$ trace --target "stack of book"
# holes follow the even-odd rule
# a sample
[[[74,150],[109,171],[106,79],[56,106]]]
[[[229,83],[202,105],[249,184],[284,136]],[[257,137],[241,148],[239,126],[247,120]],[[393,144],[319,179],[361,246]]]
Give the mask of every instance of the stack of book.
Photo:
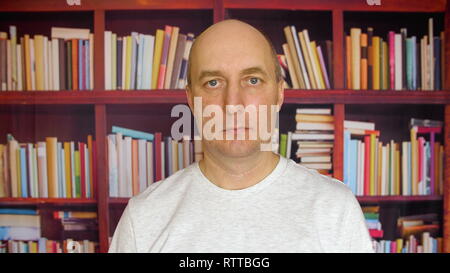
[[[0,244],[0,253],[93,253],[97,252],[98,247],[98,243],[88,240],[76,241],[72,239],[69,239],[61,241],[49,240],[45,238],[40,238],[35,241],[24,241],[10,240],[6,242]]]
[[[109,170],[110,197],[131,197],[143,191],[151,184],[159,181],[186,167],[195,161],[199,161],[202,157],[200,141],[191,141],[189,136],[184,136],[182,140],[178,141],[168,137],[163,137],[160,132],[153,133],[146,133],[117,126],[113,126],[113,134],[107,135],[107,143]]]
[[[40,141],[36,143],[20,143],[8,134],[8,144],[0,144],[0,197],[65,198],[94,198],[94,187],[95,183],[94,179],[96,172],[96,142],[89,134],[87,138],[87,143],[73,141],[59,142],[57,137],[46,137],[45,141]]]
[[[129,36],[119,37],[110,31],[105,31],[104,35],[105,39],[104,49],[105,59],[105,89],[108,90],[177,89],[181,89],[185,88],[186,82],[187,64],[190,51],[194,38],[194,33],[185,34],[179,33],[179,27],[175,26],[166,25],[164,30],[158,29],[154,35],[150,35],[133,32]]]
[[[75,211],[53,211],[53,218],[60,221],[64,231],[97,231],[98,229],[97,212]]]
[[[416,237],[412,235],[406,239],[400,238],[394,241],[387,240],[373,241],[372,240],[375,253],[442,253],[443,247],[442,238],[433,238],[428,232],[424,232],[421,237],[421,242]]]
[[[295,119],[297,123],[295,132],[291,133],[288,133],[288,142],[296,141],[298,148],[295,154],[298,163],[309,168],[315,169],[322,174],[330,176],[332,175],[332,158],[334,142],[334,117],[331,112],[331,108],[297,108]]]
[[[422,234],[426,232],[430,234],[431,236],[435,237],[439,235],[440,226],[440,222],[437,213],[428,213],[426,214],[422,214],[405,216],[397,218],[397,229],[400,237],[407,238],[412,235],[418,237]]]
[[[41,221],[40,216],[36,210],[28,209],[20,209],[4,208],[0,208],[0,241],[11,240],[22,240],[26,241],[33,240],[38,240],[41,236],[41,227],[40,223]]]
[[[443,194],[443,176],[444,148],[442,144],[435,140],[435,135],[440,133],[442,129],[442,121],[423,120],[413,118],[410,122],[410,141],[395,142],[392,140],[385,145],[379,140],[380,132],[376,130],[374,122],[344,121],[344,183],[350,187],[354,194],[359,196],[410,195],[438,195]],[[417,134],[429,134],[429,142],[422,136]]]
[[[37,34],[33,36],[26,34],[22,37],[18,38],[16,26],[9,26],[9,35],[5,32],[0,32],[0,91],[7,91],[74,90],[92,90],[94,73],[93,60],[94,37],[89,29],[51,27],[51,38]]]
[[[327,40],[319,46],[319,42],[310,41],[308,30],[297,31],[295,26],[286,26],[284,29],[284,34],[287,42],[282,45],[284,54],[284,58],[282,58],[282,62],[287,64],[281,66],[288,68],[290,79],[290,86],[295,89],[332,89],[332,42]]]
[[[384,233],[379,218],[379,206],[364,206],[366,207],[362,207],[362,209],[367,227],[369,231],[369,233],[372,239],[379,239],[383,238]]]
[[[362,33],[361,28],[350,28],[350,34],[346,36],[346,79],[345,84],[347,89],[364,90],[440,90],[444,87],[445,64],[444,60],[445,56],[445,51],[444,32],[440,32],[440,37],[434,37],[433,20],[431,17],[428,23],[428,34],[421,38],[414,36],[408,37],[406,28],[401,28],[399,33],[390,30],[385,40],[379,36],[374,36],[374,29],[371,27],[367,28],[367,33]]]

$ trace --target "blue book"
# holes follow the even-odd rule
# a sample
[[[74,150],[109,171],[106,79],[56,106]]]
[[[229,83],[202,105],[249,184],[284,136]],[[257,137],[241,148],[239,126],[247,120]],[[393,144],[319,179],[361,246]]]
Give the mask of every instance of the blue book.
[[[413,52],[413,42],[412,38],[407,38],[406,41],[406,75],[407,85],[407,89],[412,90],[413,88],[413,58],[415,54],[415,52]]]
[[[38,252],[41,253],[45,253],[47,252],[46,245],[47,239],[45,238],[39,238],[38,243]]]
[[[154,43],[155,37],[152,35],[144,35],[144,47],[146,49],[142,52],[144,52],[143,59],[146,60],[142,62],[143,68],[142,73],[145,75],[152,75],[153,54],[154,48]],[[146,76],[142,78],[142,81],[141,85],[142,89],[151,89],[151,83],[152,77],[150,76]]]
[[[112,133],[122,133],[123,136],[129,136],[133,138],[140,139],[144,139],[149,141],[153,141],[154,137],[154,135],[153,134],[135,130],[130,129],[117,126],[112,126]]]
[[[350,182],[350,186],[352,191],[356,196],[357,192],[357,173],[358,167],[357,169],[358,161],[358,140],[350,140],[350,178],[349,176]]]
[[[21,181],[20,179],[21,185],[21,197],[29,197],[28,194],[28,184],[27,173],[26,154],[26,149],[22,147],[21,149],[20,147],[20,154],[21,174]]]
[[[83,65],[82,67],[83,61],[82,63],[83,57],[83,40],[79,39],[78,42],[78,88],[79,90],[83,90],[84,89],[83,84],[83,75],[82,70],[83,72]]]
[[[143,62],[142,59],[143,59],[144,51],[144,36],[143,34],[139,34],[138,39],[138,53],[137,62],[138,60],[137,67],[137,77],[136,81],[137,81],[136,85],[136,89],[144,89],[142,83]]]
[[[23,209],[5,208],[0,208],[0,214],[8,214],[25,215],[36,215],[38,214],[36,210],[30,209]]]
[[[136,89],[136,77],[137,57],[138,44],[137,46],[138,33],[137,32],[133,32],[131,33],[132,41],[131,60],[131,78],[130,85],[131,85],[130,89]]]
[[[413,54],[412,61],[412,90],[417,90],[417,51],[416,36],[412,36],[411,38],[412,44],[412,56]]]
[[[85,48],[84,46],[85,52],[85,69],[86,73],[85,82],[85,89],[87,90],[91,90],[92,87],[90,85],[90,45],[89,40],[87,40],[83,43],[85,43]]]

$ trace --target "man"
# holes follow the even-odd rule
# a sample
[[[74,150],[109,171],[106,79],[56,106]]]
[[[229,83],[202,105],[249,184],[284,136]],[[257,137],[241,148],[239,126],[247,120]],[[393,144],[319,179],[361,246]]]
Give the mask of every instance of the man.
[[[233,135],[233,140],[203,138],[202,143],[204,155],[202,160],[151,186],[142,193],[130,200],[117,226],[109,251],[114,252],[374,252],[360,206],[350,190],[341,182],[299,165],[292,161],[260,147],[265,142],[258,133],[256,140],[248,137],[252,131],[258,130],[261,124],[253,125],[245,118],[245,124],[226,125],[224,121],[222,130],[216,128],[215,135]],[[235,117],[226,105],[239,105],[248,106],[275,105],[280,108],[283,101],[283,81],[280,75],[280,69],[273,46],[263,34],[251,26],[238,20],[225,20],[208,28],[195,41],[190,52],[188,80],[186,91],[189,105],[194,114],[194,97],[201,98],[203,109],[213,104],[224,110],[224,117]],[[196,121],[206,123],[208,118],[196,115]],[[234,137],[242,133],[247,137],[240,141]],[[258,116],[265,114],[258,111]]]

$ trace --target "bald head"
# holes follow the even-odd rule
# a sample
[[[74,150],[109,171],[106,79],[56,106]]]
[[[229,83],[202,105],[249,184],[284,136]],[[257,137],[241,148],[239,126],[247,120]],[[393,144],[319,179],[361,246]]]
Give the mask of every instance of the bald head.
[[[194,66],[198,65],[197,61],[200,54],[207,55],[212,51],[207,50],[212,46],[221,46],[223,50],[227,50],[232,51],[238,48],[238,46],[258,47],[264,51],[264,55],[269,59],[271,70],[277,83],[282,80],[281,72],[281,68],[278,61],[277,55],[272,43],[266,35],[252,26],[244,22],[234,19],[229,19],[216,23],[208,28],[197,37],[194,41],[190,52],[187,70],[187,80],[188,86],[192,86],[193,78],[192,72]]]

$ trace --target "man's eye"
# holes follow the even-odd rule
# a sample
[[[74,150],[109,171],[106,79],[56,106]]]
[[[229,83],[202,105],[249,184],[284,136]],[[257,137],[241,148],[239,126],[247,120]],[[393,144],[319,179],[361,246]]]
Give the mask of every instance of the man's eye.
[[[211,87],[216,87],[218,85],[218,81],[216,80],[211,80],[207,82],[207,85]]]
[[[260,81],[260,79],[256,77],[253,77],[249,79],[250,84],[255,85],[259,83]]]

